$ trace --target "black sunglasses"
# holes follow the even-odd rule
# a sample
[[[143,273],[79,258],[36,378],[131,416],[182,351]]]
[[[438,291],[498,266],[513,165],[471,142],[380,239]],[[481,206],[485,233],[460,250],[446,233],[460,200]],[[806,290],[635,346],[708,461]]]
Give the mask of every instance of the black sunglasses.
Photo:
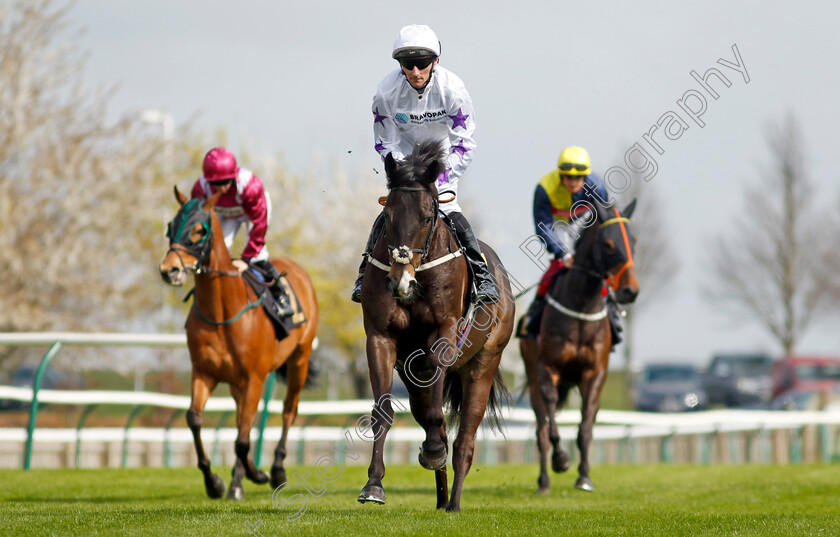
[[[588,166],[584,164],[563,163],[559,167],[560,170],[565,171],[569,171],[573,169],[577,171],[582,172],[586,170]]]
[[[425,69],[433,62],[435,58],[431,56],[415,58],[408,58],[400,59],[399,62],[402,68],[411,71],[416,67],[421,70]]]
[[[217,188],[223,187],[227,185],[231,184],[234,182],[235,178],[227,178],[229,179],[225,179],[216,181],[208,181],[209,184]]]

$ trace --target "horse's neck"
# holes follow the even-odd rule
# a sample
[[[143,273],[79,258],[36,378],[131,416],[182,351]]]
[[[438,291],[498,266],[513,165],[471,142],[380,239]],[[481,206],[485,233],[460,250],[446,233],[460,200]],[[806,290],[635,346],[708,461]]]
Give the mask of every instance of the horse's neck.
[[[455,238],[453,230],[449,227],[444,219],[438,216],[435,232],[432,238],[427,258],[421,263],[428,263],[457,251],[459,247]],[[441,280],[449,278],[462,278],[465,297],[457,309],[458,315],[463,315],[466,311],[466,297],[470,293],[467,287],[466,274],[461,274],[455,269],[464,263],[464,271],[468,270],[466,266],[466,258],[462,256],[449,260],[445,263],[426,273],[427,277]],[[448,282],[438,282],[443,285]]]
[[[573,269],[568,271],[564,276],[560,278],[555,288],[557,298],[562,297],[564,306],[581,311],[598,307],[602,301],[601,291],[603,284],[602,278],[597,275],[594,257],[594,248],[597,237],[597,228],[591,229],[586,229],[574,256]]]
[[[214,218],[213,233],[213,247],[201,274],[196,275],[196,300],[206,308],[201,311],[207,311],[211,308],[221,312],[231,308],[238,308],[246,293],[244,289],[245,285],[243,278],[227,275],[223,273],[235,274],[237,270],[232,261],[231,255],[225,244],[223,235],[218,220]]]
[[[428,257],[424,262],[428,262],[456,251],[459,247],[453,231],[449,226],[444,218],[439,215],[438,216],[435,232],[431,242]]]

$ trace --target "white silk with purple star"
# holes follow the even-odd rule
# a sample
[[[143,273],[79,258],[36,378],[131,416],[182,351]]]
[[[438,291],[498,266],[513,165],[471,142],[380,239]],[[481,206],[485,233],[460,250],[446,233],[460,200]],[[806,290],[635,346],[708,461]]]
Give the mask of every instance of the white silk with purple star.
[[[471,162],[476,145],[474,140],[475,122],[472,101],[461,79],[444,68],[436,65],[429,83],[422,92],[416,90],[408,83],[400,68],[391,73],[380,83],[373,101],[372,111],[374,127],[374,148],[384,160],[389,152],[399,161],[412,152],[415,144],[431,139],[441,140],[448,149],[445,163],[447,169],[438,176],[438,190],[455,191],[456,199],[440,205],[440,209],[446,214],[462,211],[457,202],[457,183]]]

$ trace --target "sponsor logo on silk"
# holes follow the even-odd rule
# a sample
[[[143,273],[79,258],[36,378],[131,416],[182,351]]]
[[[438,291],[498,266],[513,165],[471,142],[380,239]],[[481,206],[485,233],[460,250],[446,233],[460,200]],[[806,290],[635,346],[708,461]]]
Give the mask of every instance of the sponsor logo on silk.
[[[431,111],[417,114],[413,113],[398,113],[395,117],[396,121],[401,124],[407,124],[409,123],[417,125],[423,124],[429,122],[436,122],[440,121],[446,117],[446,111],[442,108],[441,110]]]

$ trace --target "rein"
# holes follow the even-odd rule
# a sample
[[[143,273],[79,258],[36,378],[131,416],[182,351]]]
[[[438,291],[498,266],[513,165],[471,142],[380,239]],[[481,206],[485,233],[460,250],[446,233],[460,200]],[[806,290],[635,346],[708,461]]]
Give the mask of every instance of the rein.
[[[241,310],[231,318],[223,321],[214,321],[203,316],[199,311],[196,304],[194,289],[184,298],[188,298],[191,293],[193,296],[193,302],[192,309],[201,321],[216,326],[228,325],[236,321],[244,315],[248,311],[261,305],[263,300],[261,295],[253,302],[249,303]]]

